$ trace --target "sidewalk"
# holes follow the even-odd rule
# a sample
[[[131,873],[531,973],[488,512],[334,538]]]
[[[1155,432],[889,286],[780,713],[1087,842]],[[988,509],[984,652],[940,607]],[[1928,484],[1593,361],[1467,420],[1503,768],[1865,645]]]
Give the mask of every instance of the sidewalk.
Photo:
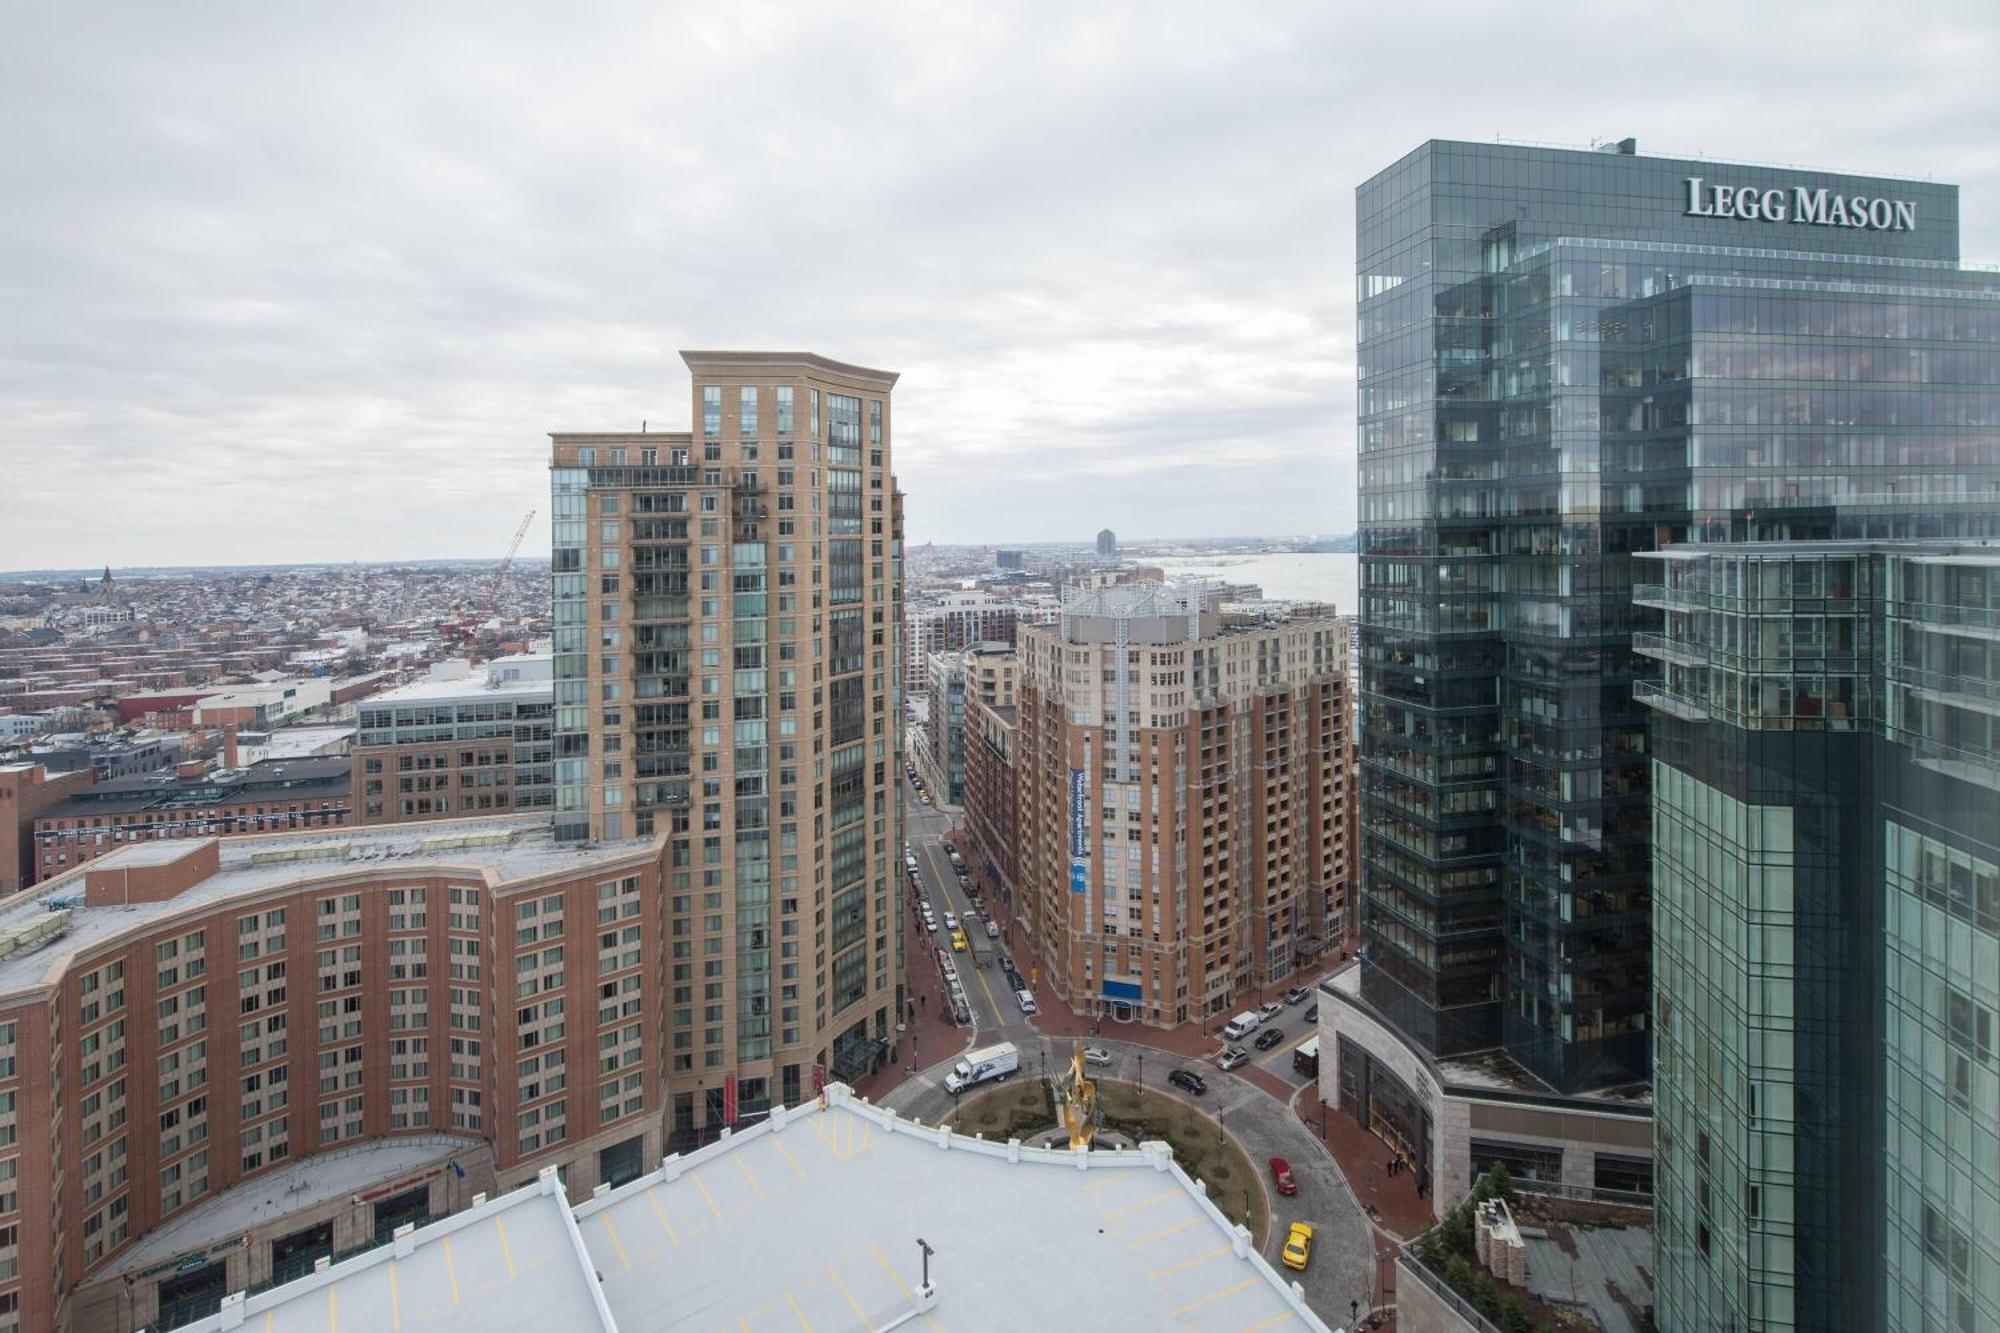
[[[1332,1106],[1321,1106],[1315,1085],[1307,1085],[1292,1102],[1295,1115],[1334,1158],[1358,1200],[1370,1210],[1378,1231],[1398,1241],[1408,1240],[1434,1224],[1430,1198],[1418,1195],[1413,1171],[1388,1172],[1389,1147],[1358,1124],[1353,1117]]]
[[[907,913],[905,948],[908,1003],[917,1005],[915,1016],[904,1015],[905,1030],[894,1037],[894,1057],[873,1073],[855,1082],[855,1089],[861,1096],[877,1101],[912,1076],[908,1071],[912,1066],[920,1070],[964,1051],[974,1039],[974,1028],[957,1026],[945,1021],[950,1006],[935,958],[936,943],[913,910]]]

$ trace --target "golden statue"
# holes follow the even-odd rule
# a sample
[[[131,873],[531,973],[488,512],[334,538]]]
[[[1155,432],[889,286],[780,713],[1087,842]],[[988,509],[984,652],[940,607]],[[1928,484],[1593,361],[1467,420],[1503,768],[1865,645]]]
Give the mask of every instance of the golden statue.
[[[1067,1073],[1057,1075],[1056,1088],[1062,1099],[1062,1118],[1069,1136],[1069,1145],[1072,1150],[1089,1148],[1097,1126],[1098,1116],[1095,1084],[1087,1075],[1082,1043],[1080,1039],[1073,1042],[1072,1058]]]

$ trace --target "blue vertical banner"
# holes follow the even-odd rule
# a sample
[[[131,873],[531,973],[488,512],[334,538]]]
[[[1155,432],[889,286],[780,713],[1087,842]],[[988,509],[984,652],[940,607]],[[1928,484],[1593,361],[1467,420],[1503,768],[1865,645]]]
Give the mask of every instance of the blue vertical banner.
[[[1077,859],[1087,858],[1090,851],[1089,822],[1089,807],[1086,770],[1074,767],[1070,772],[1070,855]]]
[[[1088,893],[1089,880],[1087,862],[1082,859],[1073,859],[1070,868],[1070,887],[1073,894],[1083,895]]]

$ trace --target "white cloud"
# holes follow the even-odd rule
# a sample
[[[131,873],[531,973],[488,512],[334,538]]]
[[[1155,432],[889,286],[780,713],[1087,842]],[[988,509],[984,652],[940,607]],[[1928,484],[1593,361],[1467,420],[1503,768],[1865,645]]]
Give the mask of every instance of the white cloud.
[[[1353,524],[1353,186],[1429,136],[1576,141],[1636,132],[1643,148],[1931,176],[1962,182],[1967,255],[2000,258],[1996,11],[1989,5],[1557,5],[809,4],[712,6],[69,5],[16,13],[0,58],[6,208],[0,211],[1,568],[497,554],[524,509],[544,503],[546,430],[687,424],[679,347],[801,348],[902,371],[895,421],[912,540],[1348,529]]]

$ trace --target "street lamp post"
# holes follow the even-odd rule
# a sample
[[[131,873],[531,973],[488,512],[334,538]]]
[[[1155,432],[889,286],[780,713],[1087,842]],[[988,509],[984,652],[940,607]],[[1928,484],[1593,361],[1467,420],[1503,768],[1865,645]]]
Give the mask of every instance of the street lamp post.
[[[921,1285],[920,1290],[928,1290],[930,1286],[928,1273],[929,1269],[929,1260],[935,1252],[922,1237],[918,1237],[916,1242],[920,1249],[921,1261]]]

